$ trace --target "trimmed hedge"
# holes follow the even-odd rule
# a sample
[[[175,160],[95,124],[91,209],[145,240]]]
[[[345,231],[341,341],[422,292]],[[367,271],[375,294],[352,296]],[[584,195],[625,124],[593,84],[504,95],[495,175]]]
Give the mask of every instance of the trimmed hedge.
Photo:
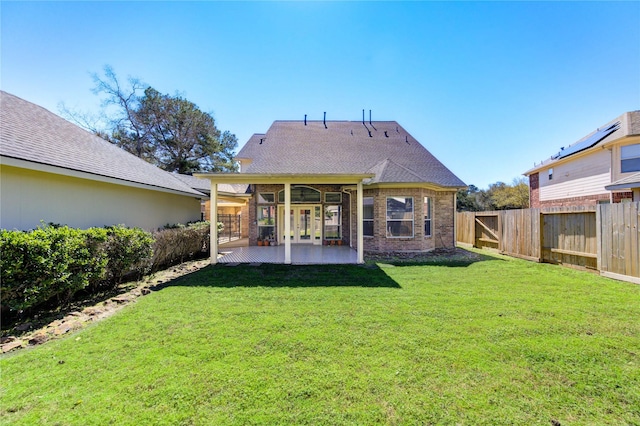
[[[153,239],[150,233],[137,228],[131,229],[120,226],[82,230],[56,225],[47,225],[28,232],[0,230],[0,275],[2,291],[2,311],[18,312],[30,309],[46,303],[67,304],[79,290],[97,291],[115,287],[124,275],[133,272],[142,273],[148,270],[151,256]]]
[[[63,306],[72,300],[73,296],[81,291],[91,294],[112,290],[126,278],[134,277],[191,259],[206,256],[209,249],[209,222],[199,222],[188,225],[175,225],[152,234],[139,228],[127,228],[122,225],[82,230],[51,224],[27,232],[0,230],[0,258],[1,308],[2,314],[14,314],[47,305]]]
[[[209,251],[209,239],[210,231],[209,222],[205,221],[184,225],[178,225],[166,226],[165,228],[154,233],[154,252],[152,264],[152,270],[156,271],[165,267],[169,266],[206,255]]]

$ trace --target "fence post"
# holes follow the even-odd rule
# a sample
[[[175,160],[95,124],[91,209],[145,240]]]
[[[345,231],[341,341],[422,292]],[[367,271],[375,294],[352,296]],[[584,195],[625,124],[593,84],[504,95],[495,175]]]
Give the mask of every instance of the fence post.
[[[543,263],[544,261],[544,214],[542,210],[543,209],[540,209],[539,218],[539,237],[538,241],[539,245],[539,263]]]
[[[601,273],[602,255],[602,237],[601,220],[602,218],[601,213],[602,205],[597,203],[596,208],[596,239],[597,247],[596,245],[597,257],[597,270]]]

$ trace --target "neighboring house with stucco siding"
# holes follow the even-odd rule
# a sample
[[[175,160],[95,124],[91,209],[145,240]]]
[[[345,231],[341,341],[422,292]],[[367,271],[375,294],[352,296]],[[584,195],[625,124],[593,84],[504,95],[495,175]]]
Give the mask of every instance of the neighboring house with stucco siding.
[[[5,92],[0,91],[0,228],[24,230],[32,229],[43,223],[56,223],[79,228],[120,224],[152,230],[168,224],[183,223],[200,220],[200,200],[205,196],[172,175],[37,105]]]
[[[558,153],[524,173],[530,179],[530,208],[585,205],[594,205],[600,203],[628,201],[640,201],[640,121],[640,111],[632,111],[624,114],[607,123],[576,142],[560,149]]]

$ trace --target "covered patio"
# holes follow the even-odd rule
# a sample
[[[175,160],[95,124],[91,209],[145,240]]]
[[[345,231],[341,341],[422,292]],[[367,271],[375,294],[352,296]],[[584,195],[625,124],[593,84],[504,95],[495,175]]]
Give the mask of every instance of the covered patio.
[[[331,246],[307,246],[300,244],[292,244],[291,237],[284,237],[281,245],[269,247],[257,247],[253,246],[237,248],[221,257],[211,255],[211,263],[264,263],[309,264],[364,263],[363,248],[363,181],[371,178],[375,175],[369,173],[341,174],[298,174],[234,173],[230,174],[210,173],[197,173],[196,177],[209,180],[211,185],[211,206],[216,206],[218,202],[218,185],[223,183],[234,184],[284,184],[283,223],[283,232],[285,236],[291,235],[291,190],[293,184],[330,184],[351,185],[355,188],[356,202],[356,232],[355,251],[349,247]],[[217,209],[211,208],[211,254],[223,252],[222,247],[218,248],[217,227]]]
[[[358,255],[357,251],[347,246],[325,246],[303,245],[294,245],[291,251],[291,264],[298,265],[323,264],[358,264]],[[226,247],[223,244],[219,249],[219,256],[216,263],[226,264],[249,263],[270,263],[281,264],[285,263],[285,245],[266,247],[251,246],[237,247]]]

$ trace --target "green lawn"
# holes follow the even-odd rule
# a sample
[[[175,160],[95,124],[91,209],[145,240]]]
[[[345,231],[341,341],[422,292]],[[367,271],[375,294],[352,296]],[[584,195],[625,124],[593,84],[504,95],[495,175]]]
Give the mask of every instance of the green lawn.
[[[0,423],[7,424],[82,425],[128,424],[181,425],[310,424],[314,425],[431,424],[495,425],[506,424],[640,424],[640,287],[573,270],[487,254],[474,263],[438,263],[418,265],[275,266],[208,267],[146,297],[112,317],[71,336],[1,358]]]

